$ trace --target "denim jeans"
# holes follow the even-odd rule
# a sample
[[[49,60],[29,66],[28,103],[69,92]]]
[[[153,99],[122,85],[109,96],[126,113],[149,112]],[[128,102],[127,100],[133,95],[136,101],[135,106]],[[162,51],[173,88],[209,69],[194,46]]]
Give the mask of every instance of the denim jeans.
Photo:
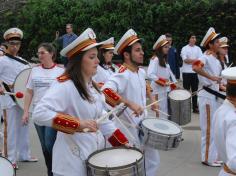
[[[40,140],[41,145],[44,157],[48,172],[48,176],[53,176],[52,169],[52,154],[53,146],[55,142],[57,133],[57,131],[50,127],[40,126],[36,124],[35,123],[35,127]]]

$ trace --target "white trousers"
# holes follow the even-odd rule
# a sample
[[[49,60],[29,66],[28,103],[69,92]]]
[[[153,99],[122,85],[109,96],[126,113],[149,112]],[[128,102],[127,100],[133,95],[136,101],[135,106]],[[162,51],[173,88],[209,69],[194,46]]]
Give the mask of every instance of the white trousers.
[[[216,100],[203,97],[198,97],[199,99],[199,104],[200,118],[201,138],[201,158],[202,162],[205,162],[212,163],[217,160],[218,154],[217,155],[217,150],[214,141],[214,115],[213,117],[215,110],[216,112],[217,104]]]
[[[7,114],[7,142],[8,158],[12,163],[16,163],[18,154],[19,160],[26,160],[30,159],[29,139],[29,127],[28,125],[24,126],[26,125],[23,126],[21,120],[23,114],[23,110],[18,106],[16,105],[6,110]]]
[[[160,166],[160,157],[159,153],[157,149],[155,149],[145,146],[144,149],[145,162],[146,172],[146,176],[157,176],[158,171]]]

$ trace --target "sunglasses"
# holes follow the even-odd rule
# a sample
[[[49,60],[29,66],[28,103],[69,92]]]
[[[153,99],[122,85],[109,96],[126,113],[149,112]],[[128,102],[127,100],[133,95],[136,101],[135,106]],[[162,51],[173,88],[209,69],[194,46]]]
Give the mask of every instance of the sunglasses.
[[[36,54],[37,56],[42,55],[49,53],[50,52],[44,51],[40,51],[42,52],[37,52]]]
[[[21,42],[19,41],[9,41],[8,43],[10,44],[8,45],[15,46],[21,45]]]

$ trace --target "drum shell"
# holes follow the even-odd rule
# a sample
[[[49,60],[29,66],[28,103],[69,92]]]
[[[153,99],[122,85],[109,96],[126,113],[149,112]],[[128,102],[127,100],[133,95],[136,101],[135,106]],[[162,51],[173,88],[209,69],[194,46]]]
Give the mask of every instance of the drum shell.
[[[178,147],[180,142],[182,138],[182,131],[179,133],[175,135],[162,134],[151,130],[142,125],[142,129],[144,134],[144,138],[143,140],[145,145],[146,145],[152,148],[161,150],[165,150],[165,151],[177,148]]]
[[[9,175],[9,174],[3,176],[16,176],[16,172],[12,165],[12,163],[6,158],[2,156],[0,156],[0,159],[6,161],[8,164],[9,168],[12,168],[10,169],[12,172],[13,173]],[[2,169],[4,169],[3,172],[7,170],[5,169],[7,168],[0,168],[0,172]],[[0,163],[0,167],[3,167],[2,163],[1,165]],[[1,171],[0,175],[3,174]]]
[[[170,120],[180,125],[185,125],[191,122],[191,95],[188,99],[182,100],[176,100],[172,99],[168,94],[168,112],[170,116],[169,119]]]
[[[145,171],[144,156],[142,156],[142,158],[131,164],[126,165],[118,167],[102,167],[96,166],[88,162],[91,157],[96,154],[103,151],[108,150],[116,149],[114,146],[113,148],[103,149],[104,150],[99,150],[91,154],[86,162],[87,168],[87,175],[90,176],[121,176],[119,175],[126,176],[145,176]],[[135,148],[130,148],[140,152],[142,152],[141,151]]]

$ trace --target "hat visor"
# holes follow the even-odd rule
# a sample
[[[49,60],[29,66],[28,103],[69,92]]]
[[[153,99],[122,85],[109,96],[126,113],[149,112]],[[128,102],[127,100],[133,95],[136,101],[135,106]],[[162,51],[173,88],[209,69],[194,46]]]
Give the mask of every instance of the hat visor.
[[[81,50],[82,51],[86,51],[92,48],[102,45],[101,41],[100,43],[94,43],[88,46]]]
[[[116,48],[114,47],[110,47],[108,48],[101,48],[103,49],[110,50],[114,50]]]
[[[211,40],[211,41],[217,38],[218,36],[219,38],[220,33],[217,33]]]
[[[139,41],[143,42],[144,40],[141,38],[137,38],[139,39],[136,39],[129,44],[128,46],[130,46]]]
[[[224,48],[225,47],[229,47],[229,45],[225,44],[226,45],[222,45],[219,47]]]

